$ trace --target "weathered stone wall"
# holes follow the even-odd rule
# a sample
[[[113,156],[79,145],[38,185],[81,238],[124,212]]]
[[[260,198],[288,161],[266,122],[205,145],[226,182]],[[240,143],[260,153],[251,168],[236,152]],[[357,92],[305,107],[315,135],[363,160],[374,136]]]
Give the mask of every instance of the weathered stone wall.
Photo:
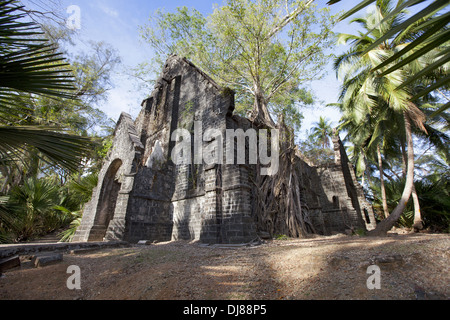
[[[99,185],[94,190],[92,198],[85,206],[81,225],[78,229],[73,241],[101,241],[108,236],[108,240],[123,240],[125,228],[125,223],[124,219],[127,214],[127,210],[130,193],[132,192],[134,178],[143,148],[143,146],[140,142],[131,117],[127,114],[123,113],[118,122],[114,135],[113,148],[110,152],[99,174]]]
[[[227,164],[226,157],[230,147],[236,156],[237,144],[227,145],[227,129],[247,131],[253,124],[248,120],[234,115],[234,93],[221,87],[187,60],[172,56],[168,60],[152,95],[143,102],[141,112],[134,122],[128,114],[122,114],[117,125],[113,147],[99,175],[99,184],[93,194],[92,200],[85,206],[83,220],[74,240],[81,241],[122,240],[133,242],[143,240],[158,241],[181,240],[195,240],[207,243],[246,243],[258,238],[253,210],[255,201],[252,197],[254,185],[250,178],[255,175],[256,166],[245,164]],[[362,190],[358,185],[346,158],[339,149],[337,163],[324,167],[314,167],[300,160],[302,201],[309,222],[315,231],[324,234],[365,226],[362,216],[362,209],[367,207]],[[174,164],[172,157],[176,142],[171,139],[175,129],[187,129],[191,136],[191,164]],[[195,164],[200,151],[195,149],[194,141],[200,137],[203,150],[209,150],[213,155],[219,152],[209,148],[221,143],[223,164],[208,165],[206,161],[201,164]],[[205,134],[209,130],[214,130],[224,138],[219,140],[213,135],[207,138]],[[246,143],[246,155],[249,150]]]
[[[301,160],[300,170],[302,171],[300,188],[302,195],[302,200],[308,214],[309,221],[313,224],[315,231],[323,235],[327,235],[348,230],[366,229],[371,230],[376,227],[375,216],[374,218],[373,209],[366,199],[362,188],[356,179],[354,169],[348,160],[344,147],[338,136],[334,136],[335,159],[335,163],[319,166],[313,166]]]
[[[141,113],[133,124],[128,115],[123,115],[116,131],[113,149],[100,175],[99,190],[112,179],[107,178],[109,165],[116,159],[120,159],[121,164],[117,179],[112,180],[122,183],[114,205],[109,205],[109,210],[114,218],[100,226],[95,224],[102,212],[97,207],[106,200],[102,198],[103,191],[95,192],[92,201],[85,208],[82,226],[77,235],[77,240],[112,240],[118,238],[133,242],[145,239],[161,241],[176,240],[199,240],[210,243],[239,243],[249,241],[255,238],[248,200],[249,189],[243,190],[242,178],[246,181],[245,170],[236,165],[176,165],[170,160],[175,143],[171,138],[174,130],[182,128],[191,131],[193,142],[195,129],[201,138],[208,129],[218,130],[225,138],[227,126],[227,116],[231,115],[234,109],[234,96],[231,91],[223,89],[184,58],[171,57],[168,61],[152,95],[143,104]],[[204,148],[215,141],[203,141]],[[201,128],[195,128],[194,121],[201,123]],[[196,150],[192,150],[192,160],[194,160]]]

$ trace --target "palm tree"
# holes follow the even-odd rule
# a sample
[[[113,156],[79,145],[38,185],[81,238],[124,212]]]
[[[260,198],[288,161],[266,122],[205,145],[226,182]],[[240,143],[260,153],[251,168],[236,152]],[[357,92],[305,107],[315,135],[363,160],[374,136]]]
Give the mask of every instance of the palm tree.
[[[366,172],[371,166],[378,169],[380,182],[380,191],[384,217],[389,217],[389,213],[384,182],[386,164],[382,154],[388,152],[392,155],[392,150],[397,143],[396,139],[400,131],[397,125],[398,119],[393,121],[397,116],[388,108],[378,108],[372,109],[372,113],[368,112],[364,118],[358,121],[358,116],[354,113],[352,109],[345,108],[345,105],[339,104],[340,107],[344,114],[341,120],[341,124],[337,129],[347,132],[346,140],[353,144],[351,157],[356,169],[357,176],[365,175]],[[393,156],[401,156],[398,151]]]
[[[448,49],[449,36],[448,21],[450,14],[446,9],[448,5],[448,0],[436,0],[409,18],[395,25],[381,36],[375,41],[365,48],[364,54],[366,54],[380,45],[398,35],[402,35],[415,32],[415,36],[412,40],[390,57],[374,66],[372,70],[376,71],[388,66],[390,67],[382,73],[387,75],[400,69],[404,66],[409,64],[433,52],[434,62],[428,65],[417,73],[410,74],[408,79],[404,79],[402,84],[397,88],[402,88],[413,82],[426,78],[444,67],[449,61],[450,57]],[[389,23],[389,20],[406,8],[414,6],[424,0],[411,0],[407,1],[399,0],[395,8],[386,16],[370,29],[366,33],[363,38],[375,30],[379,25]],[[413,101],[428,94],[432,91],[442,88],[448,88],[450,78],[445,76],[436,78],[414,95],[409,101]],[[377,1],[378,0],[363,0],[350,10],[340,17],[340,21],[344,20],[361,10]],[[447,103],[442,105],[433,115],[439,115],[450,108],[450,99]],[[329,0],[328,5],[332,5],[342,0]]]
[[[406,183],[402,196],[398,205],[393,211],[371,234],[376,235],[384,234],[391,229],[402,214],[412,194],[414,183],[414,149],[412,133],[412,122],[425,131],[423,124],[426,118],[417,106],[410,102],[411,97],[406,88],[397,89],[402,83],[406,76],[404,69],[400,69],[388,74],[382,74],[386,69],[372,70],[377,66],[394,54],[403,45],[407,35],[399,36],[393,39],[389,39],[369,51],[366,50],[387,32],[401,23],[401,12],[392,15],[391,2],[387,0],[379,0],[377,4],[375,10],[364,18],[355,19],[351,22],[357,22],[370,32],[365,34],[360,31],[360,35],[342,34],[338,37],[341,43],[353,42],[351,50],[336,59],[335,67],[343,83],[340,99],[344,110],[353,114],[357,124],[366,120],[366,115],[385,115],[394,114],[394,119],[401,116],[406,140],[407,154],[407,168]],[[371,143],[380,138],[385,121],[375,121],[371,139]],[[390,119],[385,116],[380,119]]]
[[[21,22],[27,15],[21,12],[22,6],[17,5],[15,1],[0,1],[0,157],[2,161],[10,160],[19,161],[26,165],[23,161],[30,149],[38,150],[42,160],[64,169],[72,171],[77,170],[82,160],[93,149],[90,139],[66,133],[63,128],[35,126],[27,125],[27,119],[30,115],[31,110],[24,102],[24,98],[47,97],[52,99],[67,98],[72,98],[75,90],[72,71],[59,53],[55,52],[54,46],[41,37],[43,33],[38,25],[33,22]]]
[[[311,129],[311,137],[321,144],[322,149],[330,148],[331,144],[330,140],[331,140],[333,133],[333,129],[330,121],[327,119],[321,116],[318,122],[317,121]]]

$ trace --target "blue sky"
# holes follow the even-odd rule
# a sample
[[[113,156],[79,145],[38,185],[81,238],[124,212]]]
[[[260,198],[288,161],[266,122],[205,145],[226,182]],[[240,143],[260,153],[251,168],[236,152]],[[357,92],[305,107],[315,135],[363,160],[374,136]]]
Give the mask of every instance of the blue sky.
[[[87,40],[102,41],[108,43],[118,50],[124,64],[113,76],[115,88],[110,91],[108,101],[99,106],[110,118],[117,120],[122,112],[127,112],[135,117],[140,110],[140,104],[150,93],[137,90],[136,85],[126,74],[126,68],[132,67],[142,62],[150,60],[152,55],[151,48],[141,42],[138,29],[147,22],[151,14],[157,9],[162,7],[167,11],[173,11],[176,7],[185,5],[196,9],[206,15],[212,12],[213,4],[220,1],[198,0],[185,1],[181,0],[151,1],[136,0],[61,0],[61,8],[65,14],[65,9],[71,5],[77,5],[81,11],[81,28],[78,33],[80,41],[77,45],[79,50],[87,50]],[[339,112],[331,108],[324,108],[325,104],[337,102],[339,84],[331,67],[331,63],[325,70],[328,74],[325,79],[312,83],[311,87],[318,98],[323,104],[318,104],[314,107],[303,110],[305,120],[301,130],[303,134],[314,122],[318,121],[320,116],[325,116],[333,121],[334,126],[338,123],[340,116]],[[345,0],[331,7],[332,13],[336,13],[352,8],[356,2]],[[344,21],[336,27],[335,32],[355,33],[354,27]],[[326,5],[327,0],[319,0],[315,2],[321,7]],[[341,52],[346,48],[340,48],[337,53]],[[26,6],[28,1],[23,1]]]

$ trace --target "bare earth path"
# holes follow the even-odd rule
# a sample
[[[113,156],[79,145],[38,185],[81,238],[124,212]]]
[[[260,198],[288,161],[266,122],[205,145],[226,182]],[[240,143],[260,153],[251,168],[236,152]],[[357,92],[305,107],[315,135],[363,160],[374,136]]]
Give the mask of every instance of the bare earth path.
[[[23,256],[22,267],[6,272],[0,280],[0,300],[74,300],[224,300],[269,300],[292,299],[296,300],[383,299],[394,300],[437,299],[450,300],[450,277],[449,273],[450,235],[409,234],[379,238],[349,237],[343,235],[302,240],[271,241],[257,247],[233,248],[235,249],[202,247],[195,243],[179,242],[162,243],[150,246],[113,249],[75,256],[65,254],[63,262],[36,270]],[[367,289],[367,268],[375,264],[381,268],[381,290],[371,290]],[[81,290],[69,290],[65,284],[68,278],[67,269],[71,265],[79,266],[81,271]]]

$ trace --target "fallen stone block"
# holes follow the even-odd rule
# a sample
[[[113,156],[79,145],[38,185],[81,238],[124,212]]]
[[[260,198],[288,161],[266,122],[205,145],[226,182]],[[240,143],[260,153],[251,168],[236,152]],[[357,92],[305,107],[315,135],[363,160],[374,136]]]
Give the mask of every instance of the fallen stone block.
[[[48,255],[43,255],[35,256],[32,261],[33,262],[35,267],[39,268],[42,267],[47,266],[58,263],[63,261],[63,255],[61,254],[50,254]]]
[[[0,273],[21,266],[20,258],[19,256],[15,256],[13,257],[1,260],[0,261]]]

